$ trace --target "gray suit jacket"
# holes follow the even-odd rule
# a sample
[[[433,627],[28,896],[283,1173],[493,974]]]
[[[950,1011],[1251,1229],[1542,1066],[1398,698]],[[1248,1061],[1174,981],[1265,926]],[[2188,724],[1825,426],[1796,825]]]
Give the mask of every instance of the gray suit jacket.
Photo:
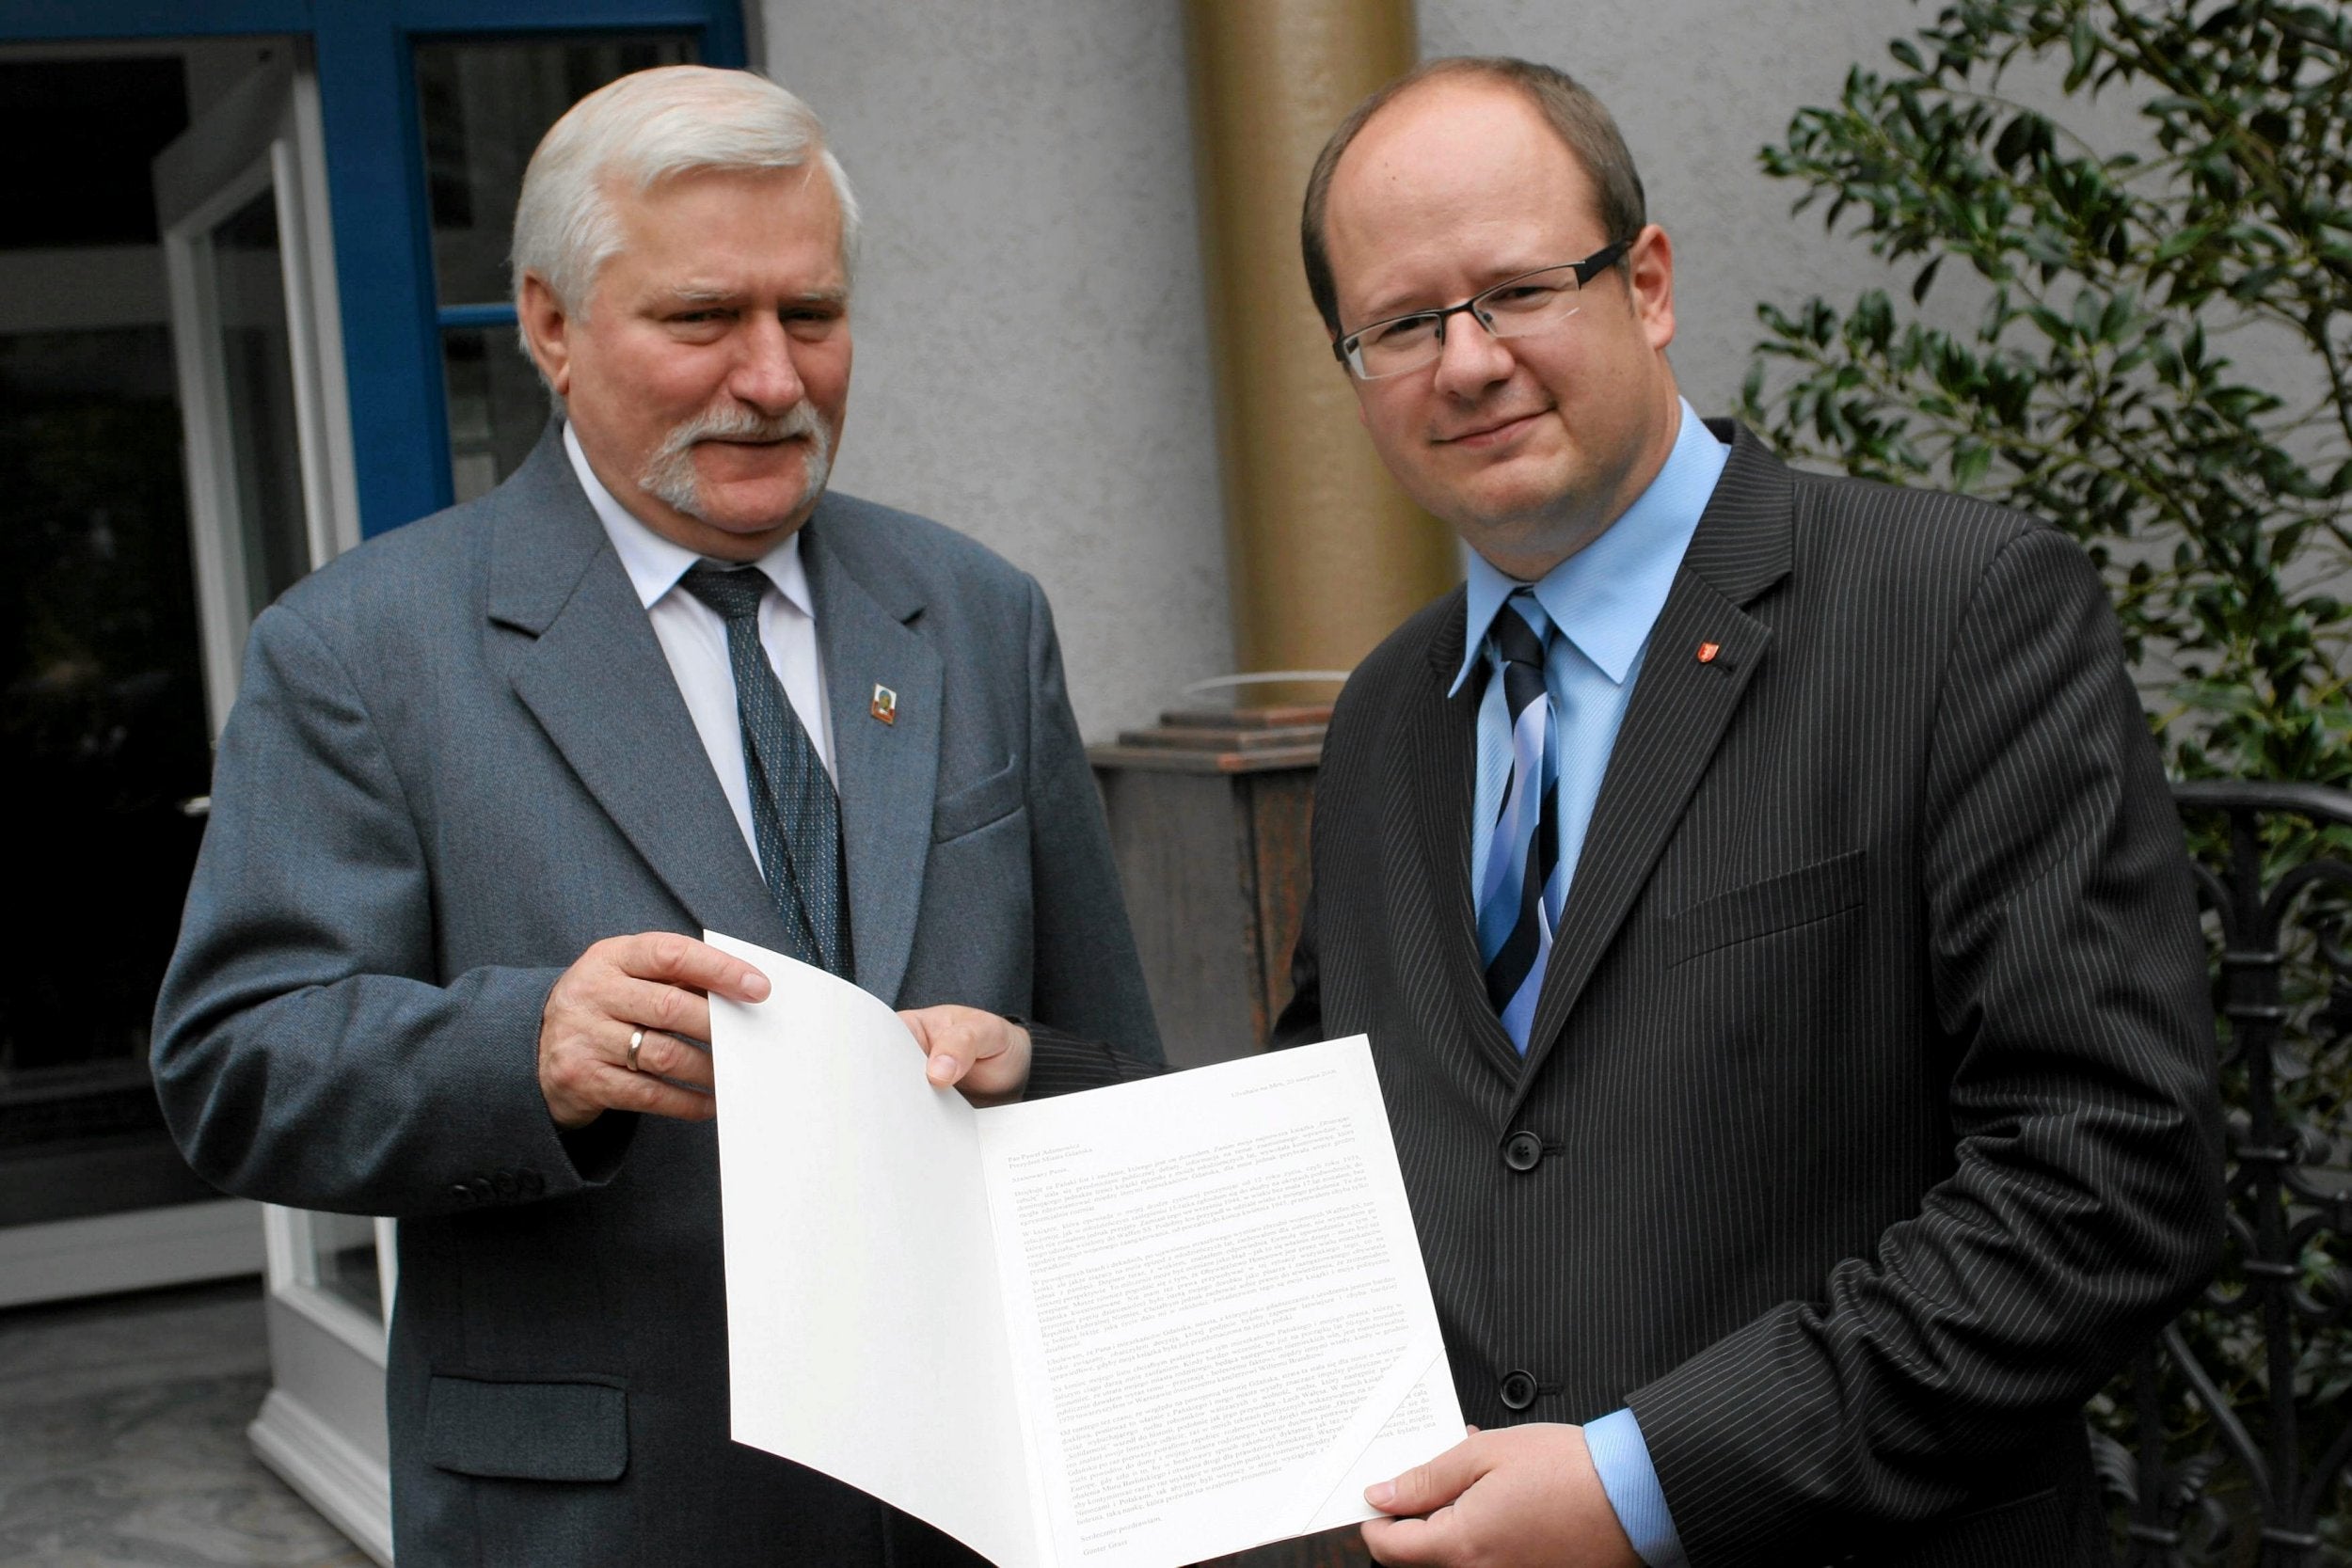
[[[219,748],[212,816],[157,1017],[153,1065],[167,1114],[194,1167],[227,1191],[294,1206],[399,1216],[401,1273],[388,1382],[397,1551],[406,1565],[914,1560],[942,1541],[837,1483],[730,1443],[714,1127],[610,1113],[578,1134],[558,1135],[536,1084],[541,1006],[558,974],[596,939],[644,929],[722,930],[783,950],[788,942],[635,594],[553,435],[492,495],[380,537],[300,583],[255,623],[241,694]],[[1152,1060],[1158,1044],[1044,599],[1034,581],[977,545],[917,516],[828,496],[803,533],[834,732],[857,980],[898,1006],[953,1001],[1029,1016]],[[1073,1043],[1048,1043],[1041,1080],[1116,1075]],[[898,692],[895,724],[867,714],[877,683]]]
[[[1692,1563],[2074,1564],[2106,1558],[2079,1406],[2209,1270],[2219,1241],[2218,1132],[2205,969],[2178,827],[2096,575],[2062,535],[1981,503],[1792,472],[1742,432],[1661,611],[1600,792],[1521,1061],[1483,992],[1467,875],[1477,684],[1447,696],[1466,637],[1459,592],[1418,614],[1361,664],[1339,701],[1317,788],[1311,898],[1279,1040],[1369,1032],[1467,1418],[1479,1424],[1593,1418],[1630,1401]]]

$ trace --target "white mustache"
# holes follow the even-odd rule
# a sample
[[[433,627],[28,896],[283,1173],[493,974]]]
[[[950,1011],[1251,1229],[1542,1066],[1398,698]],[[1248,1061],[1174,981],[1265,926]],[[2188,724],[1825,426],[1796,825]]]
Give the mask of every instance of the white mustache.
[[[711,408],[673,429],[653,459],[656,465],[675,459],[700,441],[709,439],[772,441],[800,437],[811,438],[821,451],[829,447],[829,433],[811,404],[803,400],[780,416],[767,417],[746,407],[723,405]]]
[[[717,405],[675,427],[648,460],[638,483],[646,492],[686,515],[703,517],[699,481],[691,456],[693,447],[704,440],[776,441],[799,438],[809,442],[804,458],[805,483],[798,506],[809,506],[822,491],[829,476],[831,432],[812,404],[804,400],[779,416],[765,416],[739,405]]]

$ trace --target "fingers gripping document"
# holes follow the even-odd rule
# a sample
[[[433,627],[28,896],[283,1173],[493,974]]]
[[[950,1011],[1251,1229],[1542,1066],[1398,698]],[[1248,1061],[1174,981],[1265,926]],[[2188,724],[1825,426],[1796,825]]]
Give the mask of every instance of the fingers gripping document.
[[[1050,1100],[978,1110],[924,1081],[918,1047],[887,1006],[822,972],[715,933],[707,940],[762,969],[775,988],[760,1005],[712,1001],[735,1438],[836,1477],[953,1534],[1004,1568],[1165,1568],[1374,1516],[1361,1489],[1452,1447],[1464,1432],[1367,1042],[1360,1037]]]

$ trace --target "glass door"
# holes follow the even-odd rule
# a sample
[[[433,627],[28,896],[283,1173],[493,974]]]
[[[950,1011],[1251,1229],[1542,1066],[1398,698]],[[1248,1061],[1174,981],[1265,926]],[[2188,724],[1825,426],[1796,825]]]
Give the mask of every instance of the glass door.
[[[208,706],[215,733],[234,701],[245,638],[254,617],[297,579],[358,539],[341,339],[326,216],[316,87],[298,48],[289,44],[240,83],[156,158],[152,168],[184,428],[184,457]],[[265,1207],[263,1225],[273,1387],[248,1433],[262,1459],[373,1557],[390,1561],[389,1500],[382,1382],[395,1253],[390,1221]]]
[[[316,88],[290,47],[244,81],[157,158],[154,170],[185,435],[185,459],[210,706],[216,731],[234,697],[244,640],[254,615],[300,577],[358,539],[340,330],[318,143]]]
[[[10,887],[38,895],[38,915],[18,918],[0,958],[0,1306],[239,1275],[261,1267],[262,1240],[252,1206],[222,1197],[188,1169],[165,1126],[147,1064],[155,994],[172,948],[202,825],[183,809],[208,787],[210,750],[162,253],[149,177],[153,157],[185,130],[201,85],[251,62],[253,52],[170,43],[78,47],[0,42],[0,146],[72,150],[72,157],[24,157],[12,168],[0,221],[0,811],[10,825]]]

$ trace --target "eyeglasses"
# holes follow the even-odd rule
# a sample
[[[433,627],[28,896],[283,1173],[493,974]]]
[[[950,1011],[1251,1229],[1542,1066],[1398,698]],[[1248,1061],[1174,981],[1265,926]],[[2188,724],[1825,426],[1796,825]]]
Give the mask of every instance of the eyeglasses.
[[[1496,339],[1526,336],[1561,325],[1579,311],[1581,288],[1624,255],[1632,241],[1620,239],[1579,261],[1544,268],[1506,279],[1460,303],[1440,309],[1415,312],[1376,322],[1335,340],[1333,352],[1357,380],[1375,380],[1408,372],[1435,362],[1442,355],[1447,318],[1468,312]]]

